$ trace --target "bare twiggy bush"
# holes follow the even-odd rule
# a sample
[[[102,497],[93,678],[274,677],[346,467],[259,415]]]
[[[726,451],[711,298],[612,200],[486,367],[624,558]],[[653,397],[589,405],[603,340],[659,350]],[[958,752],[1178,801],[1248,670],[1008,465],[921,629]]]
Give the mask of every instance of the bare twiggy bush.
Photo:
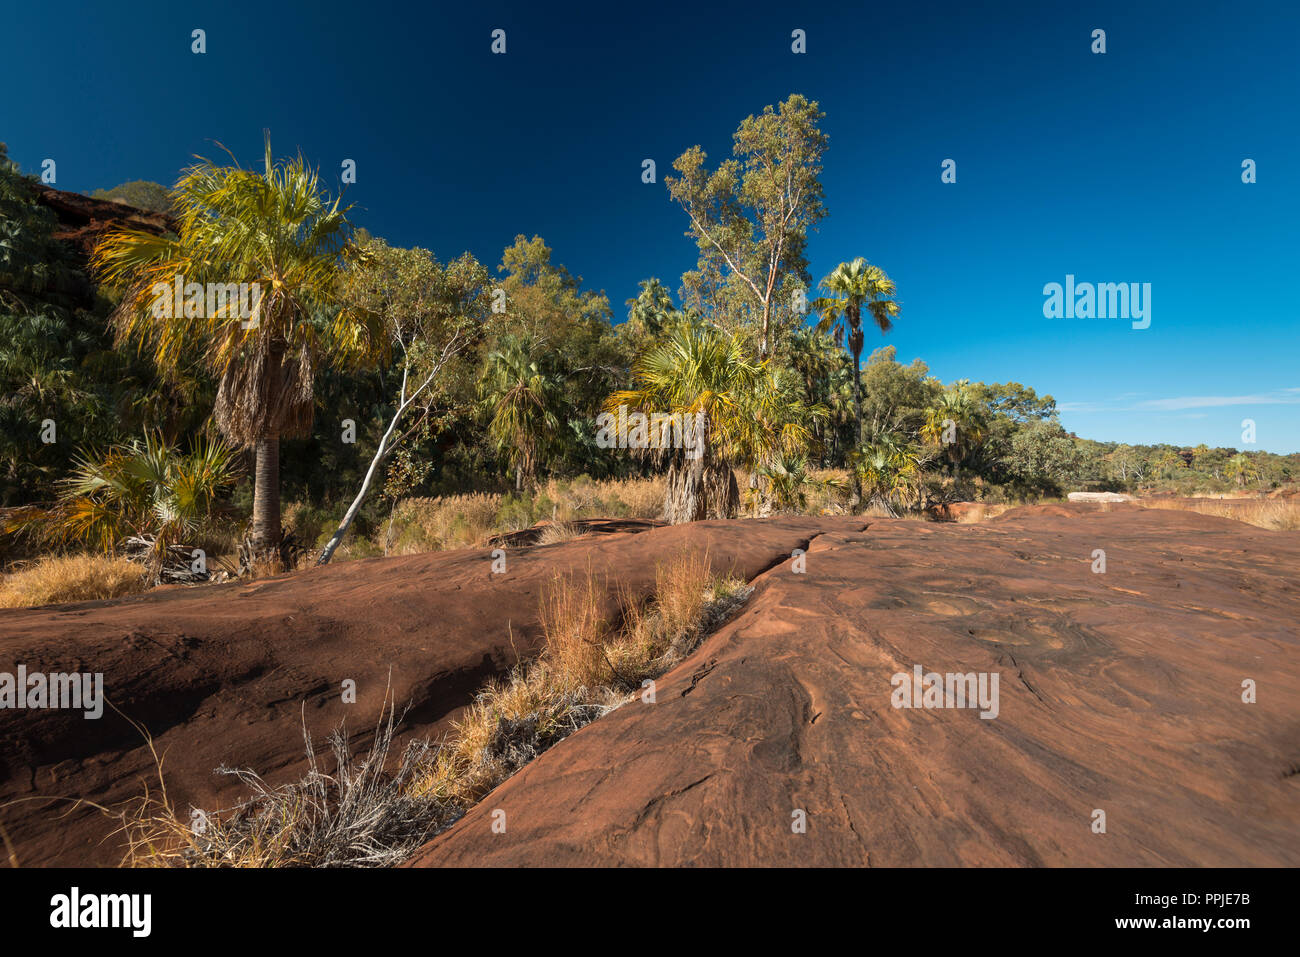
[[[439,827],[452,822],[459,813],[430,794],[412,794],[411,783],[424,769],[434,748],[427,740],[413,741],[404,749],[391,772],[386,769],[400,715],[386,702],[368,752],[358,757],[351,752],[346,731],[340,728],[329,736],[329,750],[335,768],[331,774],[323,771],[304,721],[303,734],[310,771],[299,781],[272,788],[255,771],[220,767],[217,772],[236,777],[253,795],[234,809],[210,813],[178,814],[163,790],[155,797],[146,795],[124,821],[128,866],[251,867],[338,866],[369,867],[397,864],[415,850]]]

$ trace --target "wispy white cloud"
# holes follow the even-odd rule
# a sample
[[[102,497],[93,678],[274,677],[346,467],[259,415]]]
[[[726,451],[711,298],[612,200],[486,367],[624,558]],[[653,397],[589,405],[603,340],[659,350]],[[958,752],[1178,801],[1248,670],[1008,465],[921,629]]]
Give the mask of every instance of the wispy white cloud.
[[[1230,396],[1186,396],[1142,401],[1135,404],[1134,409],[1161,411],[1175,411],[1189,409],[1245,405],[1300,404],[1300,389],[1282,389],[1271,393]]]
[[[1108,401],[1065,401],[1057,403],[1057,409],[1064,413],[1170,412],[1197,409],[1249,405],[1300,404],[1300,387],[1276,389],[1263,393],[1227,396],[1180,396],[1131,402],[1122,400],[1147,393],[1126,393]]]

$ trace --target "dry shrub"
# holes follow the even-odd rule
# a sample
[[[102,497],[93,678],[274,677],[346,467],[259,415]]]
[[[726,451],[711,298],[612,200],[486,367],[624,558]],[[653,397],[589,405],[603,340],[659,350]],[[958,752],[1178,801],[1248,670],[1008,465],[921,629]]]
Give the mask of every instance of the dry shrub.
[[[58,603],[112,599],[143,592],[149,588],[141,566],[127,559],[92,554],[43,557],[33,565],[5,576],[0,585],[0,608],[16,608]]]
[[[385,522],[380,533],[382,539],[381,546],[386,554],[398,555],[482,545],[495,532],[495,519],[502,500],[500,495],[482,493],[444,497],[404,499],[398,503],[389,522]]]
[[[563,521],[559,522],[553,522],[543,527],[536,544],[547,545],[561,543],[589,536],[589,532],[570,522]]]
[[[299,781],[273,788],[252,770],[221,768],[217,772],[236,777],[252,791],[252,797],[235,808],[211,813],[180,814],[167,796],[160,757],[153,751],[161,786],[156,795],[147,793],[123,812],[121,829],[126,841],[125,867],[371,867],[397,865],[425,842],[438,827],[451,823],[460,813],[430,794],[413,794],[411,783],[424,772],[433,746],[427,741],[411,741],[390,772],[386,767],[399,717],[386,699],[368,754],[353,756],[345,729],[337,730],[328,738],[335,771],[323,772],[304,721],[303,734],[310,771]]]

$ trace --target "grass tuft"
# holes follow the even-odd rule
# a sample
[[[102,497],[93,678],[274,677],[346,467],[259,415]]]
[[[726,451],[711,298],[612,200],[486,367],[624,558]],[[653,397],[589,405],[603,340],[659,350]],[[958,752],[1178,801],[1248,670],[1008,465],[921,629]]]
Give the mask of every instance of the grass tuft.
[[[0,608],[18,608],[58,603],[113,599],[143,592],[149,587],[141,566],[127,559],[93,554],[77,554],[42,558],[30,566],[6,575],[0,583]]]

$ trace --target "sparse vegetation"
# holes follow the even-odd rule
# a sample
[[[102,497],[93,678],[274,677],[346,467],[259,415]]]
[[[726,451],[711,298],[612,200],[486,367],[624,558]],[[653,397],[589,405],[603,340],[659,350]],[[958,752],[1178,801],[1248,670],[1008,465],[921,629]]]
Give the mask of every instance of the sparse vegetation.
[[[554,580],[541,609],[546,643],[538,658],[518,663],[506,678],[484,687],[442,741],[415,740],[390,762],[399,716],[387,701],[367,753],[354,756],[342,728],[328,742],[335,769],[323,771],[304,727],[309,770],[300,781],[274,788],[248,769],[219,769],[238,778],[252,794],[240,807],[213,813],[184,813],[168,799],[161,760],[155,752],[161,787],[127,806],[121,826],[127,849],[124,863],[131,866],[216,867],[386,866],[399,862],[530,760],[639,692],[642,678],[658,676],[682,660],[699,641],[750,594],[745,582],[716,576],[705,553],[685,552],[658,567],[653,593],[643,597],[615,593],[617,615],[602,613],[608,586],[593,573]]]
[[[1230,519],[1270,530],[1291,531],[1300,530],[1300,501],[1228,498],[1218,499],[1183,498],[1151,498],[1140,500],[1139,504],[1149,508],[1183,510]]]

